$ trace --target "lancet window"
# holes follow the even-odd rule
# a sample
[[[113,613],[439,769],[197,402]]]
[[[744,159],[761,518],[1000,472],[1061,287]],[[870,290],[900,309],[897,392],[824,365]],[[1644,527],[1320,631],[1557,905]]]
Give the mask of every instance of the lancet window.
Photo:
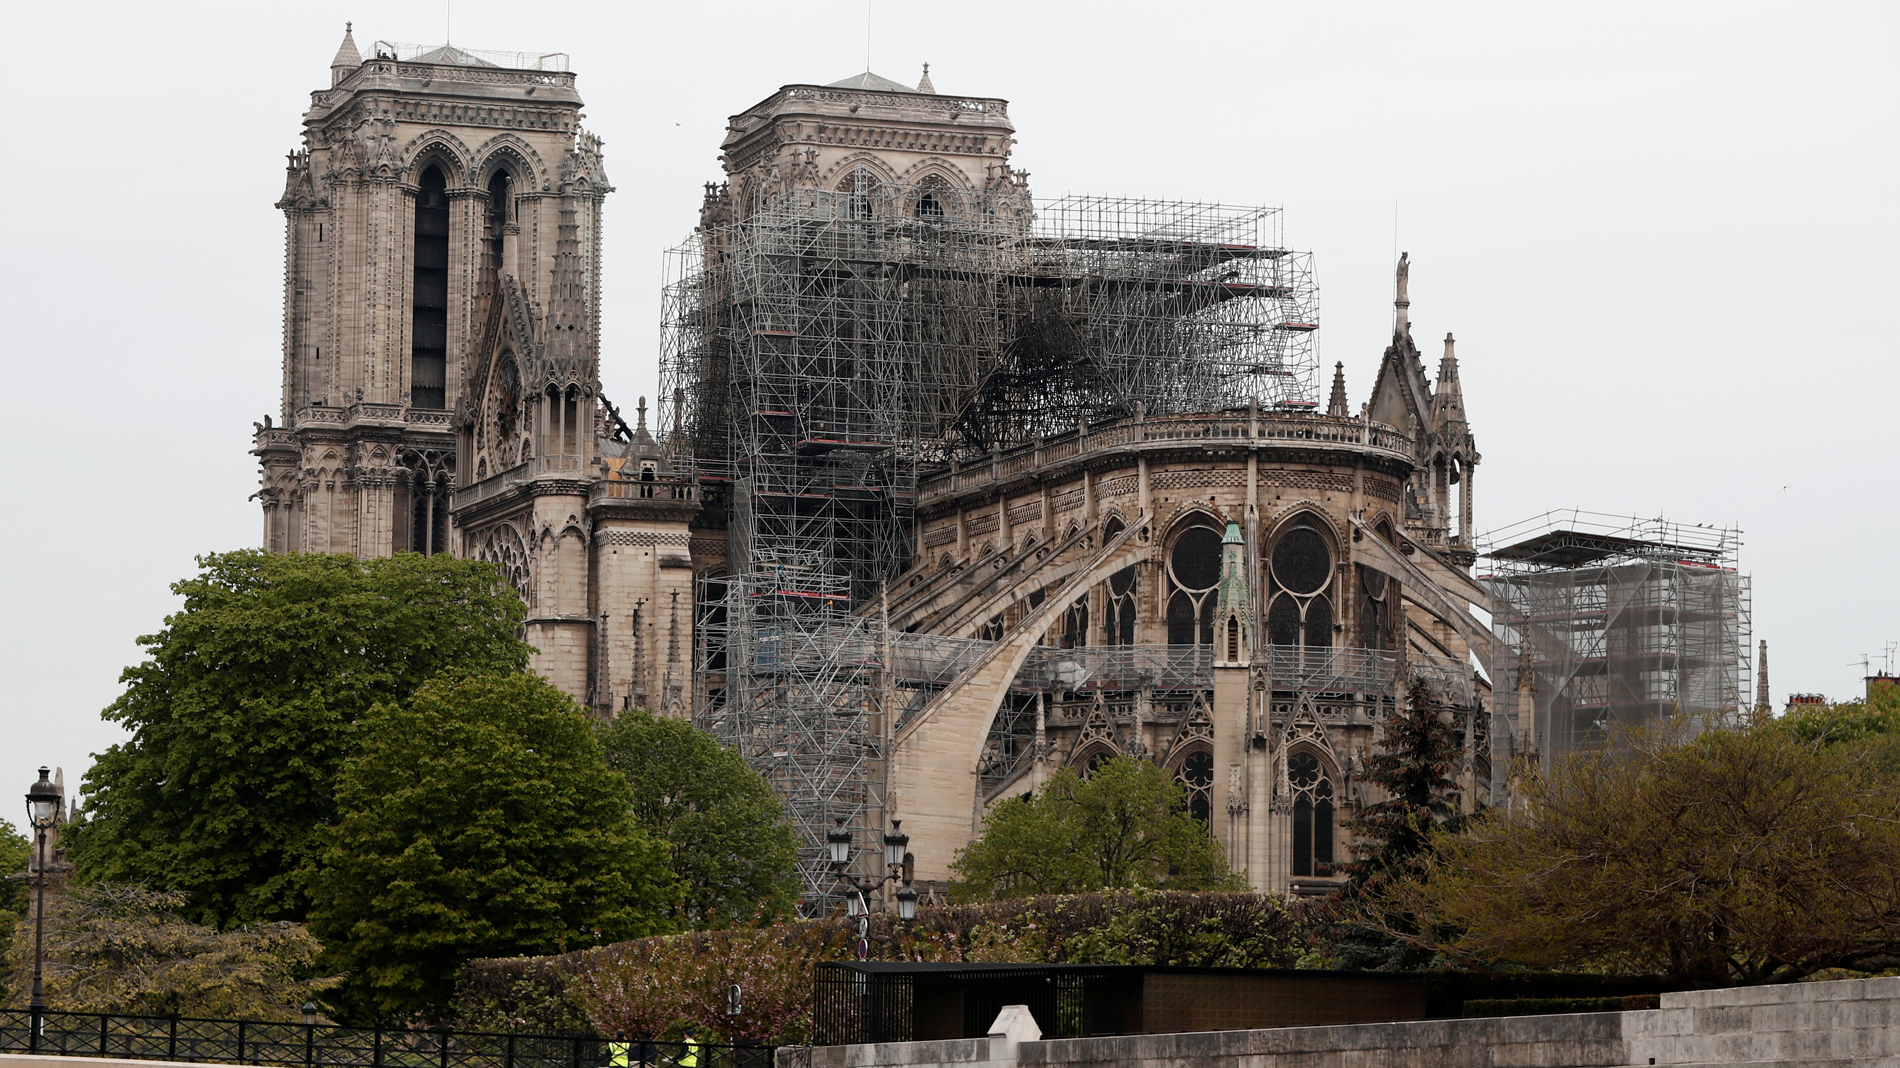
[[[1288,781],[1293,794],[1292,817],[1292,872],[1295,877],[1326,877],[1334,874],[1334,793],[1332,783],[1319,757],[1309,752],[1297,752],[1288,757]]]
[[[410,396],[413,407],[439,409],[446,407],[446,370],[448,303],[449,211],[445,177],[440,168],[432,164],[421,174],[415,207],[412,287],[412,355]]]

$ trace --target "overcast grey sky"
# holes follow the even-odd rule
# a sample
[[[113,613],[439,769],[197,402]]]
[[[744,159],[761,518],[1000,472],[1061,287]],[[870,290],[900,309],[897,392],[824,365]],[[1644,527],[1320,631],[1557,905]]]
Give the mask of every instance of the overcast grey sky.
[[[1456,332],[1470,418],[1484,458],[1475,501],[1482,530],[1564,506],[1743,527],[1756,635],[1770,640],[1775,692],[1859,693],[1859,656],[1900,638],[1894,293],[1900,274],[1899,4],[1872,3],[1331,4],[875,2],[869,21],[872,68],[909,83],[928,61],[938,91],[1006,97],[1035,194],[1095,193],[1282,205],[1288,244],[1316,253],[1325,368],[1342,359],[1356,409],[1389,336],[1393,248],[1410,251],[1414,333],[1435,368],[1436,338]],[[11,10],[13,91],[3,183],[6,413],[0,539],[15,571],[0,640],[0,787],[24,789],[40,761],[65,766],[70,782],[119,733],[97,718],[198,554],[258,544],[251,424],[279,404],[283,154],[299,146],[299,119],[350,19],[358,41],[442,42],[445,2],[178,3],[30,4]],[[620,405],[654,391],[661,253],[689,232],[728,117],[787,83],[833,81],[865,68],[864,0],[718,4],[454,2],[451,38],[465,47],[568,52],[618,191],[607,201],[603,381]]]

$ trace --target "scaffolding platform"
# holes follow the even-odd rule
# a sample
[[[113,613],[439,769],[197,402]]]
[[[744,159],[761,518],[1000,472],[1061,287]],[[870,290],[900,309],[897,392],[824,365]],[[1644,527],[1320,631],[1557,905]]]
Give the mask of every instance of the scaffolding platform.
[[[806,905],[815,909],[836,883],[824,859],[824,835],[841,819],[866,843],[883,831],[882,769],[893,725],[967,665],[976,647],[954,639],[886,634],[877,609],[883,584],[910,567],[919,474],[1122,416],[1246,407],[1307,409],[1318,405],[1317,310],[1310,255],[1285,248],[1276,208],[1077,196],[1029,206],[1016,188],[964,197],[946,211],[913,212],[923,188],[866,179],[847,192],[793,189],[734,205],[733,221],[704,226],[669,258],[663,342],[661,432],[675,469],[706,482],[728,480],[728,575],[702,580],[697,613],[695,718],[774,782],[798,836]],[[1155,663],[1161,683],[1200,676],[1196,666]]]
[[[1511,696],[1528,674],[1533,690],[1534,723],[1517,725],[1511,735],[1530,747],[1545,768],[1569,754],[1611,743],[1620,731],[1673,725],[1689,729],[1735,722],[1747,704],[1751,619],[1749,578],[1737,569],[1740,533],[1732,528],[1624,518],[1579,511],[1553,512],[1481,537],[1481,584],[1493,595],[1493,671],[1500,714],[1515,715]]]

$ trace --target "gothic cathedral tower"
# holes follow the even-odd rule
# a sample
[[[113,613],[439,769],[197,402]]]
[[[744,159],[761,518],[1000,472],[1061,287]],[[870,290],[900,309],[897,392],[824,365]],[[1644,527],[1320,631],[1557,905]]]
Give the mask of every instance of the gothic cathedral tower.
[[[652,439],[622,424],[597,392],[601,206],[609,191],[598,140],[580,129],[582,103],[564,57],[479,53],[447,46],[426,50],[377,43],[365,58],[348,32],[331,66],[331,86],[314,92],[304,119],[304,147],[291,155],[281,208],[287,220],[281,421],[257,429],[266,549],[378,556],[407,551],[479,557],[496,563],[527,601],[537,670],[599,710],[619,704],[597,671],[609,660],[602,589],[617,580],[590,559],[594,537],[617,523],[634,522],[656,558],[658,527],[685,552],[685,511],[634,516],[590,511],[590,495],[638,454],[654,469]],[[629,664],[623,655],[613,689],[631,697],[631,676],[657,680],[662,668]],[[669,591],[642,588],[639,604],[670,600]]]

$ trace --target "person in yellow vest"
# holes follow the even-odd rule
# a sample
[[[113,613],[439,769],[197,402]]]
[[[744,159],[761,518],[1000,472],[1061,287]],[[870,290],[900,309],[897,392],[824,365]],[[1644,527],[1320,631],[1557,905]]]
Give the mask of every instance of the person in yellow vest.
[[[615,1039],[607,1045],[610,1055],[609,1068],[628,1068],[630,1048],[624,1032],[616,1032]]]
[[[691,1028],[687,1027],[683,1032],[683,1052],[676,1062],[679,1068],[698,1068],[699,1062],[699,1045]]]

